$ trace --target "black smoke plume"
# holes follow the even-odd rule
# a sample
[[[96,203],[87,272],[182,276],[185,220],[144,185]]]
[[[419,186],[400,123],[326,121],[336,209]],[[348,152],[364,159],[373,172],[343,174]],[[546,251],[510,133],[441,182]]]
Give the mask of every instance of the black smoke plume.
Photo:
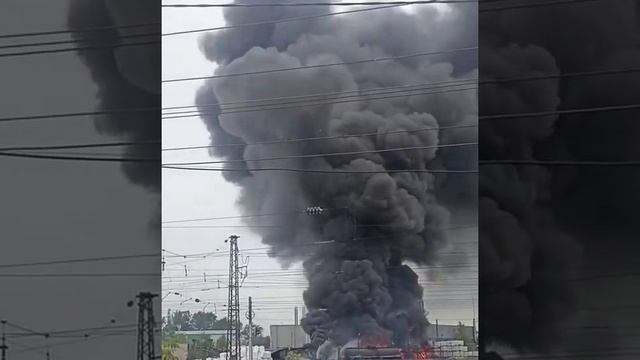
[[[87,66],[97,86],[98,110],[145,109],[133,111],[118,112],[105,115],[97,115],[95,119],[96,128],[103,134],[122,140],[138,142],[159,142],[161,133],[160,110],[161,103],[160,90],[160,26],[132,27],[126,26],[137,24],[160,24],[160,2],[156,0],[71,0],[68,21],[70,29],[102,29],[98,30],[72,32],[76,47],[94,49],[77,52]],[[129,180],[156,192],[160,190],[160,145],[145,145],[126,147],[125,156],[132,158],[158,159],[158,162],[127,162],[122,165],[124,171]],[[134,43],[154,43],[143,45],[126,45]],[[147,9],[158,9],[151,12]]]
[[[506,345],[518,353],[541,353],[543,357],[592,350],[603,344],[615,346],[620,339],[615,326],[608,328],[586,309],[591,305],[590,295],[605,287],[602,282],[576,282],[576,278],[601,275],[607,264],[623,263],[624,249],[629,249],[629,234],[637,231],[637,221],[632,220],[638,192],[633,190],[640,174],[636,167],[568,167],[485,165],[480,170],[480,336],[487,347]],[[571,73],[631,68],[639,66],[640,21],[637,1],[617,1],[594,1],[578,4],[534,7],[508,11],[486,12],[482,10],[501,6],[489,3],[480,5],[480,81],[547,75],[560,75],[544,80],[480,85],[480,115],[561,110],[639,103],[638,72],[593,76],[565,76]],[[640,154],[635,140],[640,129],[637,110],[512,119],[480,120],[480,160],[525,160],[614,161],[638,159]],[[601,326],[604,330],[596,333],[574,328]],[[597,317],[620,323],[610,312]],[[601,254],[606,247],[606,254],[615,254],[611,260]],[[485,358],[497,358],[495,352]],[[584,295],[577,295],[585,285]]]
[[[477,140],[475,127],[421,131],[417,129],[477,124],[476,89],[391,97],[384,99],[326,103],[302,106],[264,111],[224,112],[225,103],[259,99],[269,99],[457,80],[474,81],[477,74],[474,50],[378,62],[210,79],[200,90],[196,100],[214,145],[245,144],[214,147],[211,155],[226,160],[224,177],[242,187],[239,204],[246,213],[281,213],[317,205],[327,210],[322,216],[290,215],[269,217],[268,224],[280,226],[266,230],[262,219],[247,220],[270,247],[271,254],[286,263],[302,259],[309,286],[303,296],[309,312],[302,323],[319,355],[326,354],[324,348],[357,340],[367,343],[408,347],[423,345],[428,324],[422,306],[422,290],[416,273],[404,263],[431,264],[438,262],[438,250],[447,241],[443,230],[450,225],[451,213],[464,208],[475,209],[475,174],[438,175],[426,172],[393,172],[389,170],[426,169],[475,169],[477,152],[474,146],[445,149],[432,148],[395,151],[381,151],[387,149],[470,142]],[[466,4],[453,6],[444,14],[431,5],[412,7],[412,13],[397,7],[346,15],[231,29],[205,35],[200,42],[205,56],[219,65],[215,73],[220,75],[361,60],[475,46],[476,6]],[[312,7],[277,7],[254,9],[226,9],[224,14],[228,26],[327,13],[333,9]],[[347,174],[259,171],[264,168],[282,168],[366,172],[372,173]],[[255,145],[263,141],[346,135],[338,139]],[[303,157],[307,155],[367,151],[356,155]],[[252,160],[284,156],[304,156],[277,160]],[[374,132],[375,136],[346,136]],[[279,104],[275,99],[264,104]]]

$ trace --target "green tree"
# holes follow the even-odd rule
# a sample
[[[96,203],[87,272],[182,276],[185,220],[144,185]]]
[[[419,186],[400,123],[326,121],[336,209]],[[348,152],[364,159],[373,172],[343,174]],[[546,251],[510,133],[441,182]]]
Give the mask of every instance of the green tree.
[[[216,314],[209,312],[200,312],[202,311],[192,314],[189,323],[194,330],[204,330],[219,329],[219,322],[217,318]]]
[[[264,330],[262,326],[255,324],[251,327],[253,328],[252,345],[257,346],[263,346],[268,347],[270,344],[270,336],[263,336]],[[243,327],[243,330],[240,332],[244,340],[245,338],[245,344],[247,344],[249,333],[249,328],[248,324]]]
[[[184,338],[177,336],[170,336],[164,337],[163,335],[162,346],[162,360],[176,360],[178,359],[174,352],[180,347],[180,344],[184,342]]]
[[[254,324],[255,325],[252,325],[253,330],[252,334],[254,338],[262,336],[264,330],[263,330],[262,326]],[[246,338],[248,338],[249,332],[249,328],[248,324],[242,328],[241,335],[245,337]]]
[[[188,311],[177,311],[172,313],[169,317],[163,317],[163,334],[171,335],[177,331],[209,330],[215,330],[226,329],[228,326],[228,321],[226,317],[224,318],[218,319],[215,313],[201,311],[192,314]]]
[[[191,323],[191,315],[189,311],[176,311],[171,314],[170,323],[178,330],[185,331],[194,330]]]

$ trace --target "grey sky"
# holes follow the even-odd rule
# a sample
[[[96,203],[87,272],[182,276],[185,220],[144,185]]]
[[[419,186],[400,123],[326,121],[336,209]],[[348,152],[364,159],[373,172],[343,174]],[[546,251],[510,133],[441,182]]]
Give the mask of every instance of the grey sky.
[[[127,181],[118,163],[89,163],[0,157],[2,169],[0,192],[0,226],[2,233],[1,264],[148,253],[159,252],[159,232],[150,230],[150,222],[158,207],[157,197]],[[109,325],[112,319],[118,324],[135,324],[137,312],[125,305],[141,290],[158,291],[159,279],[155,277],[85,278],[12,278],[0,277],[0,317],[34,330],[47,331],[87,328]],[[92,111],[96,104],[96,88],[85,66],[73,52],[55,54],[0,58],[0,106],[2,117],[85,111]],[[18,146],[100,142],[117,140],[97,133],[92,118],[79,117],[0,123],[0,146]],[[0,30],[1,34],[67,29],[68,1],[22,0],[5,0],[0,5]],[[136,332],[131,331],[123,336],[110,337],[66,345],[58,344],[78,339],[49,339],[53,358],[66,359],[95,359],[132,358],[136,350]],[[104,273],[122,272],[153,273],[159,268],[159,259],[148,258],[124,261],[1,269],[0,274]],[[33,359],[42,356],[35,352],[18,353],[23,346],[38,346],[46,344],[44,339],[36,337],[10,338],[9,356],[14,360]]]
[[[224,286],[227,282],[228,246],[223,241],[231,234],[240,235],[240,250],[265,247],[258,236],[243,228],[166,228],[178,226],[226,225],[242,226],[240,219],[223,220],[187,223],[163,224],[163,248],[179,254],[200,253],[219,250],[221,254],[204,259],[186,261],[187,274],[185,278],[184,259],[170,257],[163,277],[163,296],[172,291],[180,292],[183,296],[168,295],[163,304],[163,314],[168,310],[201,310],[207,302],[215,303],[219,316],[227,316],[222,304],[226,304],[227,289],[201,290],[215,287],[219,278]],[[163,208],[163,221],[241,215],[234,205],[239,193],[238,188],[224,180],[219,172],[186,172],[164,169],[162,194]],[[304,278],[300,275],[284,277],[279,274],[270,281],[264,276],[252,277],[263,271],[277,271],[282,269],[275,259],[268,258],[265,251],[250,251],[249,276],[241,292],[241,302],[245,303],[248,296],[253,297],[256,308],[256,320],[261,325],[293,323],[294,305],[302,306],[301,294],[304,289]],[[474,314],[472,298],[477,288],[477,266],[470,265],[446,276],[450,279],[424,277],[426,306],[431,320],[439,319],[441,323],[455,323],[459,320],[470,324]],[[199,50],[197,41],[201,33],[163,37],[163,79],[212,75],[216,65],[207,61]],[[163,32],[220,26],[224,24],[221,11],[215,8],[185,9],[164,8],[163,13]],[[207,129],[198,118],[163,119],[163,148],[199,145],[207,145],[209,141]],[[202,85],[201,80],[163,84],[163,107],[171,106],[194,105],[195,91]],[[163,153],[163,162],[196,161],[210,159],[206,149]],[[471,228],[451,232],[452,241],[477,242],[477,229]],[[475,246],[471,244],[469,257],[465,261],[477,265]],[[456,250],[447,248],[446,252],[453,260]],[[291,269],[300,271],[301,264],[294,264]],[[202,303],[196,303],[188,298],[200,298]],[[203,272],[208,269],[206,285]],[[213,310],[213,304],[207,306],[207,310]]]

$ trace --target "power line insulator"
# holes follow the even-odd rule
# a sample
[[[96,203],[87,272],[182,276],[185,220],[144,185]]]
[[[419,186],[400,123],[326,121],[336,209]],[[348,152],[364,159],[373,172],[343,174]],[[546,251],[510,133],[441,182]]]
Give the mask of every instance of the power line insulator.
[[[323,213],[324,211],[325,210],[318,206],[313,206],[305,209],[305,213],[308,215],[319,215]]]

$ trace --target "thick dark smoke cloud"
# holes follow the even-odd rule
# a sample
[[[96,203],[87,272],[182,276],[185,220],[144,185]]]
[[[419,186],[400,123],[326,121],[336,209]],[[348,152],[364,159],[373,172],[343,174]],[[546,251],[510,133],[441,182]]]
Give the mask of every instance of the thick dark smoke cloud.
[[[635,168],[482,166],[480,180],[480,311],[482,318],[480,333],[485,345],[505,344],[521,352],[552,353],[593,348],[597,344],[583,332],[567,332],[567,326],[592,326],[594,315],[584,310],[591,302],[588,295],[576,296],[581,285],[570,279],[601,273],[612,264],[621,262],[629,248],[629,235],[637,230],[637,222],[632,219],[638,199],[634,186],[638,183],[640,172]],[[637,67],[640,60],[638,48],[640,34],[637,1],[598,1],[566,6],[554,6],[480,14],[480,80]],[[640,128],[637,111],[482,121],[480,127],[480,159],[597,160],[619,160],[638,159],[639,151],[636,141]],[[639,103],[640,95],[634,89],[640,79],[637,72],[618,75],[596,76],[480,86],[480,115],[529,112]],[[597,335],[598,343],[616,346],[618,330],[614,327]],[[613,259],[601,256],[604,246]],[[592,291],[604,285],[590,283]]]
[[[160,120],[160,107],[161,103],[160,90],[160,44],[117,47],[121,44],[160,41],[159,25],[141,28],[118,28],[107,30],[73,33],[78,47],[96,47],[103,46],[107,49],[79,52],[79,56],[86,64],[98,88],[96,96],[99,100],[98,110],[137,109],[158,109],[150,111],[128,112],[99,116],[95,120],[97,129],[106,135],[122,140],[146,142],[160,140],[161,127]],[[71,0],[68,21],[70,29],[82,29],[139,24],[160,23],[159,1],[154,0],[129,1],[125,0]],[[123,170],[130,180],[155,192],[160,191],[160,161],[156,162],[138,163],[123,163]],[[125,156],[135,158],[148,158],[155,159],[160,157],[159,145],[127,147]],[[137,34],[156,34],[151,36],[125,38]]]
[[[466,79],[473,81],[477,76],[475,50],[444,55],[416,57],[403,60],[212,79],[199,92],[196,100],[214,144],[248,144],[243,146],[216,147],[211,151],[213,156],[230,161],[223,175],[243,189],[238,203],[246,213],[279,213],[318,205],[330,211],[320,216],[269,216],[268,224],[281,226],[265,230],[262,218],[248,220],[276,256],[285,264],[302,259],[309,286],[303,296],[309,312],[302,324],[322,357],[331,352],[332,344],[342,345],[356,338],[373,343],[393,343],[399,346],[422,345],[427,324],[421,304],[422,292],[417,276],[404,262],[427,264],[438,263],[438,250],[446,241],[444,231],[457,211],[475,211],[475,174],[437,176],[431,173],[393,173],[389,169],[475,169],[476,146],[436,149],[436,145],[477,141],[477,127],[385,134],[392,131],[477,124],[476,90],[315,105],[275,110],[218,114],[221,104],[254,99],[267,99]],[[232,29],[205,35],[200,42],[205,56],[218,64],[218,75],[368,59],[475,46],[475,6],[467,4],[453,7],[444,15],[431,5],[413,7],[413,14],[398,8],[303,21]],[[305,7],[277,7],[260,9],[227,9],[224,14],[228,25],[240,24],[325,13],[331,10]],[[252,144],[263,141],[354,134],[375,132],[379,135],[277,144]],[[375,171],[368,174],[330,174],[253,171],[272,167],[340,171]],[[251,161],[260,158],[363,151],[373,151],[364,154]],[[432,145],[434,148],[384,152],[378,150]],[[333,244],[312,246],[313,242],[333,240]]]

